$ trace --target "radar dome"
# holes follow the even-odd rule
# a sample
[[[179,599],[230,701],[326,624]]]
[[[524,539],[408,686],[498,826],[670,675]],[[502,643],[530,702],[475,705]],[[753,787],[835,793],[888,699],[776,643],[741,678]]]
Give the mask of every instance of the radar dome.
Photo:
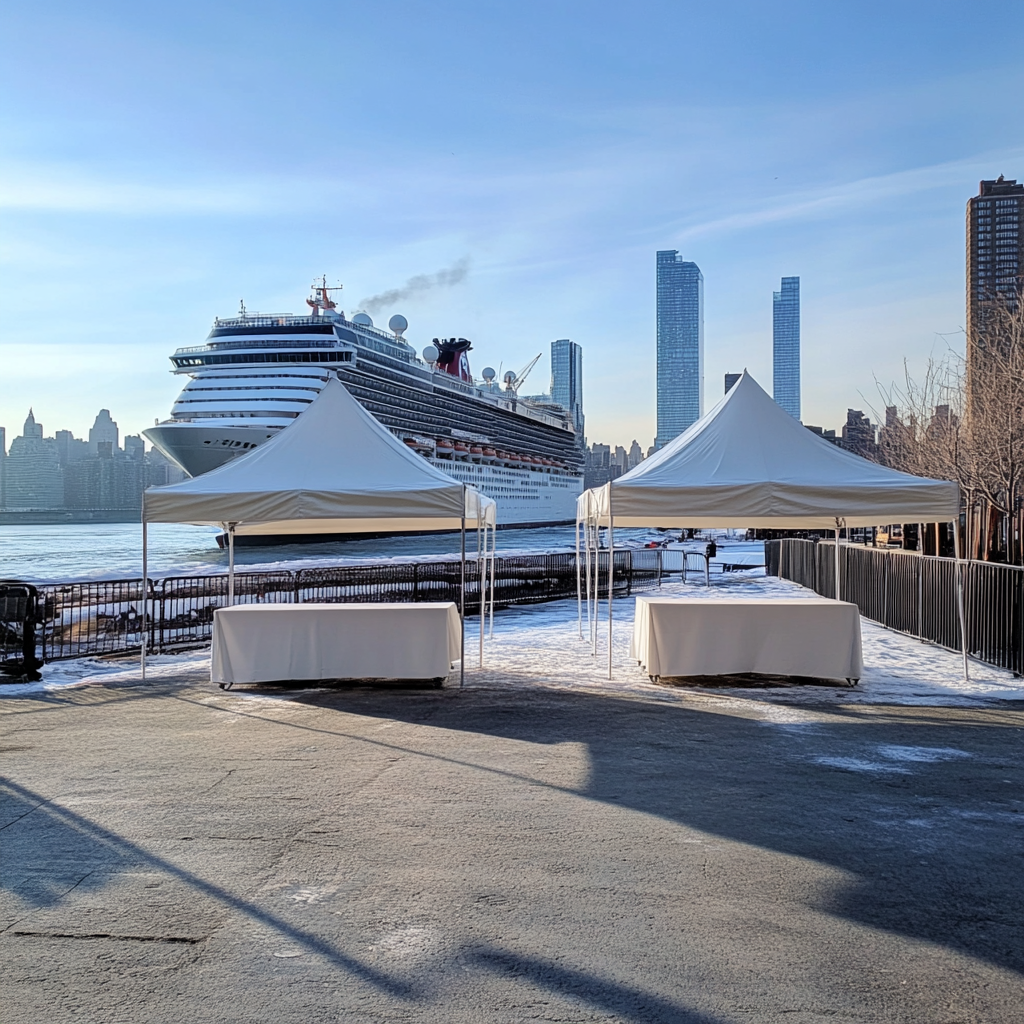
[[[390,319],[388,324],[389,328],[396,336],[401,337],[404,332],[408,327],[408,321],[402,314],[395,314]]]
[[[482,372],[483,379],[489,383],[494,379],[496,375],[496,371],[491,367],[485,367]]]
[[[503,378],[505,383],[509,384],[513,383],[516,379],[516,375],[514,371],[506,371]]]
[[[357,312],[352,318],[353,323],[363,326],[372,327],[373,323],[372,318],[364,312]]]
[[[433,345],[428,345],[423,350],[422,355],[424,360],[429,363],[436,363],[440,354],[439,349]]]

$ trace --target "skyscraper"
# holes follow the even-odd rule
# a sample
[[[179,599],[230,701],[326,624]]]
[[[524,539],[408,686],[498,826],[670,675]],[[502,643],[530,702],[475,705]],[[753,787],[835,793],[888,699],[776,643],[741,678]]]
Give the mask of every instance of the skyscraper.
[[[113,421],[108,409],[101,409],[97,415],[93,426],[89,432],[88,442],[90,453],[94,455],[98,454],[98,445],[102,442],[110,442],[113,450],[118,450],[119,433],[117,423]]]
[[[580,345],[568,339],[559,339],[551,343],[551,399],[571,413],[579,444],[583,445],[584,427],[582,371],[582,349]]]
[[[1000,176],[997,180],[981,180],[978,194],[967,202],[967,355],[969,376],[974,360],[997,341],[998,325],[993,321],[1002,310],[1015,311],[1024,291],[1024,185]]]
[[[17,510],[53,509],[63,507],[63,478],[56,445],[54,439],[44,439],[42,424],[37,424],[31,408],[21,435],[13,439],[5,463],[5,508]]]
[[[725,373],[724,380],[725,389],[724,393],[727,394],[740,378],[743,375],[739,373]]]
[[[657,282],[657,432],[655,447],[660,449],[703,415],[704,330],[703,321],[703,277],[696,263],[682,260],[676,250],[656,252]]]
[[[799,421],[801,415],[800,360],[800,277],[782,277],[781,282],[781,291],[773,292],[773,397],[777,404]]]

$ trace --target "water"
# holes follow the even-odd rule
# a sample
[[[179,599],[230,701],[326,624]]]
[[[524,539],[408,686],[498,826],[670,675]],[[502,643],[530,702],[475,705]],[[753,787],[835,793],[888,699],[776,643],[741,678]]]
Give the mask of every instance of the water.
[[[0,579],[11,578],[37,583],[136,578],[142,573],[141,526],[137,524],[57,525],[0,527]],[[236,547],[236,566],[254,569],[294,569],[345,563],[459,555],[460,535],[448,533],[410,537],[406,536],[269,547]],[[173,524],[150,524],[148,536],[149,574],[154,577],[216,573],[227,571],[227,553],[216,545],[219,528]],[[574,527],[566,526],[523,530],[498,531],[498,552],[502,555],[574,551]],[[616,546],[640,546],[654,538],[678,538],[678,532],[616,529]],[[760,544],[720,542],[720,558],[729,550],[729,559],[740,560],[740,551],[756,557],[764,550]],[[468,532],[467,551],[475,551],[476,532]]]

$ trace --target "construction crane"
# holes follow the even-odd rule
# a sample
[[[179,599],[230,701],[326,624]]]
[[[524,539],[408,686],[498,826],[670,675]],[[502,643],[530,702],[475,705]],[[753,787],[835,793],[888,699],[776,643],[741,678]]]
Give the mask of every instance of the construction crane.
[[[507,391],[517,393],[519,389],[527,377],[541,357],[542,353],[538,353],[529,363],[516,374],[512,371],[505,372],[503,380]]]

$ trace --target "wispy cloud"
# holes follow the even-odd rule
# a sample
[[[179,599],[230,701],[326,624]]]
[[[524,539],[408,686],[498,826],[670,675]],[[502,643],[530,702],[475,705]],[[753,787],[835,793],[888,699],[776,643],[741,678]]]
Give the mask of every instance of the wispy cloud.
[[[201,214],[215,212],[238,214],[254,212],[266,205],[266,188],[257,182],[244,180],[218,183],[173,184],[99,178],[73,167],[7,165],[0,168],[0,208],[35,212],[86,213],[133,215]]]
[[[727,216],[684,226],[681,220],[676,221],[677,232],[673,237],[680,241],[702,237],[724,235],[765,226],[800,220],[827,218],[858,207],[872,206],[882,201],[932,189],[955,187],[962,189],[965,180],[969,180],[979,164],[1017,166],[1024,157],[1024,147],[982,154],[965,159],[832,184],[821,188],[803,190],[772,198],[759,207],[736,212]]]

